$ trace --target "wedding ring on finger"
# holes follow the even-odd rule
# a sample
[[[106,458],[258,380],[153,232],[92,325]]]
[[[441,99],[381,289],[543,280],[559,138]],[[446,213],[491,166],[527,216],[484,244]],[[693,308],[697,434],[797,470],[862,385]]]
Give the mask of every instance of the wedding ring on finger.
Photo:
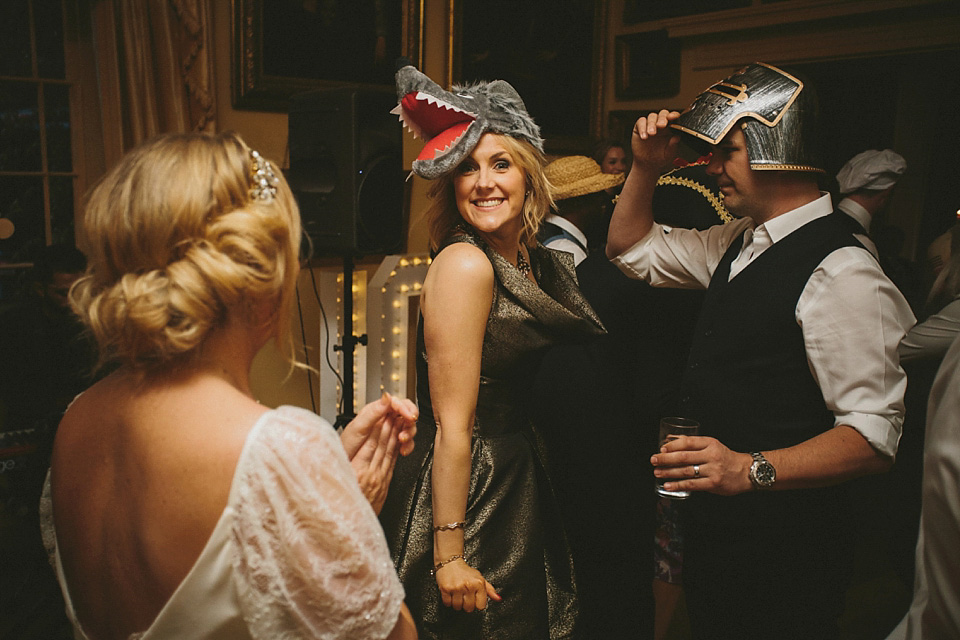
[[[694,474],[694,478],[699,478],[701,474],[700,473],[700,465],[698,464],[694,464],[693,467]]]

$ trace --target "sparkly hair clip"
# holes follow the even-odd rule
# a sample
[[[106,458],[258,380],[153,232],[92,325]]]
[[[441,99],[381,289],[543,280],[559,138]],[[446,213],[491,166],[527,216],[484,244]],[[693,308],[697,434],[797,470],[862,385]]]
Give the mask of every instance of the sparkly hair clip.
[[[250,153],[252,158],[252,166],[251,170],[252,184],[250,191],[251,198],[256,201],[267,202],[272,201],[277,193],[277,185],[279,181],[270,164],[255,150],[250,149]]]

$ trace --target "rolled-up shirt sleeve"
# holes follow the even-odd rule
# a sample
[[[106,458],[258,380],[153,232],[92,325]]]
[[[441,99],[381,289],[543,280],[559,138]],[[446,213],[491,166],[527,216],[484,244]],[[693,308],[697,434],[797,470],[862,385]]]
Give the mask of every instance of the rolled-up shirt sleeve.
[[[877,451],[892,458],[896,455],[903,422],[906,375],[901,367],[897,349],[902,338],[915,323],[915,317],[903,296],[883,273],[874,257],[859,247],[845,247],[828,255],[810,277],[798,301],[795,317],[802,330],[809,367],[837,424],[844,424],[856,429]],[[655,224],[647,235],[612,261],[628,276],[646,281],[653,286],[684,288],[706,288],[717,266],[732,242],[754,223],[744,218],[701,231],[676,228]]]
[[[677,228],[655,223],[647,235],[621,254],[613,258],[612,262],[629,277],[644,280],[653,286],[693,289],[704,289],[708,286],[713,273],[726,251],[735,239],[754,223],[748,218],[743,218],[724,225],[716,225],[704,230]]]
[[[815,270],[798,301],[796,317],[802,329],[811,371],[821,389],[826,405],[834,413],[836,425],[844,424],[856,429],[877,451],[892,458],[896,455],[903,422],[906,377],[899,361],[898,344],[915,322],[912,311],[900,292],[882,272],[878,264],[865,250],[847,247],[833,252]]]

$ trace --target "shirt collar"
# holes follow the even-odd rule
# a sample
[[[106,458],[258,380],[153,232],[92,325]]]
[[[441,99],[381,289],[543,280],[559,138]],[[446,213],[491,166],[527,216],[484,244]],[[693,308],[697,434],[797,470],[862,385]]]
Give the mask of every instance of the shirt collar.
[[[865,230],[869,232],[872,219],[871,214],[859,203],[849,198],[843,198],[838,205],[837,208],[857,221]]]
[[[587,241],[586,237],[580,229],[574,224],[568,220],[556,214],[548,213],[543,220],[553,224],[574,236],[584,247],[587,245]]]
[[[818,218],[831,214],[833,210],[830,194],[822,191],[820,197],[802,206],[775,217],[758,226],[757,229],[764,228],[774,244],[806,224]]]

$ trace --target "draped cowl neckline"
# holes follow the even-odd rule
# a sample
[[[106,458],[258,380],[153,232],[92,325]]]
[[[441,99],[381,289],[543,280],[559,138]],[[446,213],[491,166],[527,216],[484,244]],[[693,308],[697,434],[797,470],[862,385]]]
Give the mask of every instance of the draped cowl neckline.
[[[536,282],[523,275],[520,270],[478,236],[466,229],[450,238],[448,244],[459,241],[466,241],[484,251],[493,265],[495,274],[503,287],[516,303],[545,326],[550,327],[562,335],[583,337],[600,335],[606,332],[602,322],[576,286],[576,274],[573,260],[570,254],[549,249],[538,243],[528,248],[531,266]]]

